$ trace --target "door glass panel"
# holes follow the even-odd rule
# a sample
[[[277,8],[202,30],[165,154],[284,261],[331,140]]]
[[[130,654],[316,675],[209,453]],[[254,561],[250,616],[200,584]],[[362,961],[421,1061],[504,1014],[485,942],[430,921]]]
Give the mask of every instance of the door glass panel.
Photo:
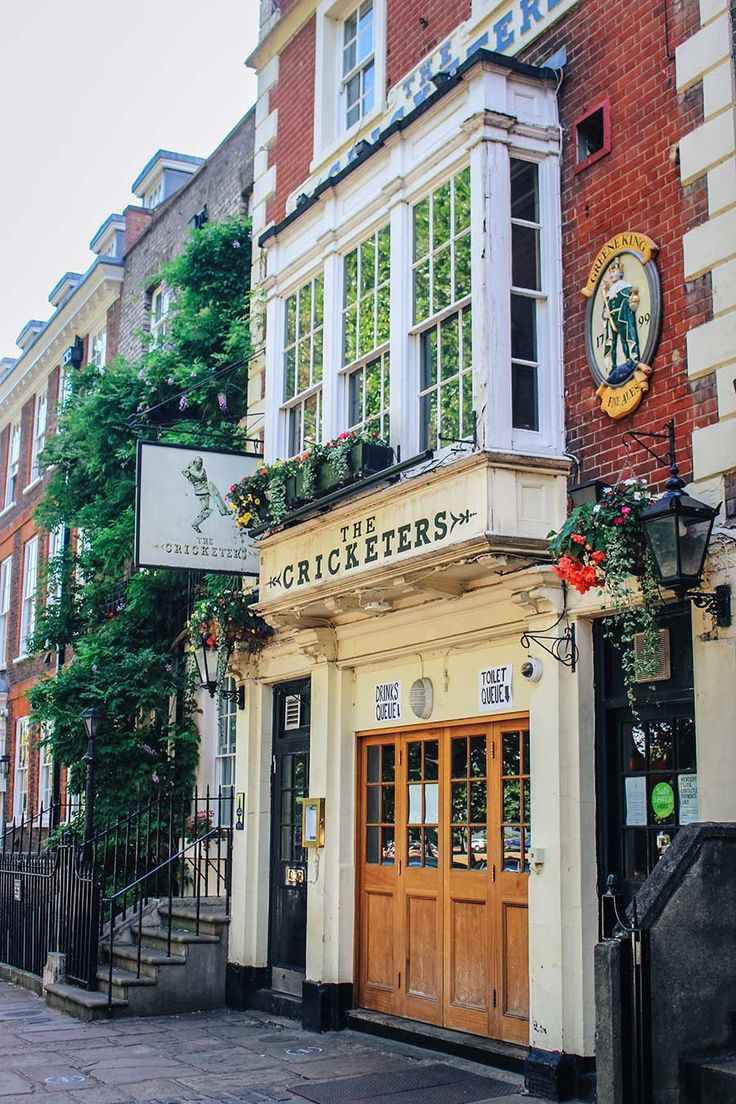
[[[421,760],[421,742],[413,742],[408,745],[408,774],[409,780],[414,781],[420,780],[422,775]]]
[[[528,851],[531,845],[531,811],[529,767],[530,749],[528,732],[505,732],[502,737],[503,755],[502,808],[502,867],[504,871],[529,873]]]
[[[383,745],[371,745],[366,750],[366,793],[365,797],[366,819],[366,863],[373,864],[395,865],[395,787],[394,783],[395,761],[395,747],[392,743]]]
[[[424,777],[425,781],[429,781],[438,779],[438,742],[436,741],[428,741],[424,743]]]
[[[693,718],[679,718],[677,722],[677,739],[678,743],[677,752],[678,759],[677,764],[679,770],[695,769],[696,763],[695,723]]]
[[[430,783],[425,786],[425,822],[429,824],[438,824],[439,820],[439,788],[438,783]]]
[[[409,866],[416,867],[422,865],[422,829],[418,827],[411,827],[408,831],[408,855],[407,860]]]
[[[460,737],[453,740],[451,763],[452,776],[451,787],[452,846],[451,865],[453,869],[474,870],[486,869],[488,860],[487,837],[487,745],[486,736]]]
[[[649,757],[651,770],[659,770],[666,769],[672,765],[673,741],[673,734],[674,722],[670,720],[649,723]]]
[[[644,725],[624,724],[622,728],[624,756],[624,768],[633,771],[646,770],[646,738]]]
[[[411,824],[422,824],[422,788],[421,784],[410,784],[408,788],[409,796],[409,805],[408,822]]]
[[[425,828],[424,833],[424,865],[430,867],[437,867],[438,863],[439,850],[438,845],[438,833],[437,828]]]

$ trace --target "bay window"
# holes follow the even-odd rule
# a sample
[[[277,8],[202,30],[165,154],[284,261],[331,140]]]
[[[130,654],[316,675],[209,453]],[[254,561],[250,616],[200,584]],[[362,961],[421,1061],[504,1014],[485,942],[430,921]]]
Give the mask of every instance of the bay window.
[[[390,378],[389,329],[390,325],[390,228],[385,226],[347,254],[344,260],[343,346],[342,361],[347,385],[348,429],[371,429],[386,438],[389,432]]]
[[[294,457],[321,440],[322,428],[322,394],[324,307],[324,281],[321,275],[309,281],[286,300],[286,327],[284,353],[284,395],[288,426],[288,455]]]

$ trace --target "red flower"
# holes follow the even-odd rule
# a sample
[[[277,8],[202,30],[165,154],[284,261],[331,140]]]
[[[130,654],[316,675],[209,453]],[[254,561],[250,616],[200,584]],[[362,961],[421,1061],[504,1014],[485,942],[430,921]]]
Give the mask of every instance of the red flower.
[[[598,550],[591,553],[591,560],[596,564],[600,564],[604,562],[605,558],[605,555],[602,551]]]
[[[586,544],[586,538],[582,534],[576,533],[571,535],[571,540],[578,544]]]

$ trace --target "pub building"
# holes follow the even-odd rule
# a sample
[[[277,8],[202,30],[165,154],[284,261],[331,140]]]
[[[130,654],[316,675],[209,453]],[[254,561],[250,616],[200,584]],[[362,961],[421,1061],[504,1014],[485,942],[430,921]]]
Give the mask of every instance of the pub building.
[[[644,5],[633,19],[621,0],[432,0],[294,1],[261,5],[261,37],[250,63],[259,73],[253,230],[263,352],[251,371],[249,429],[263,438],[266,461],[296,457],[350,429],[374,432],[394,449],[390,468],[312,503],[260,538],[259,610],[276,631],[257,656],[235,652],[230,672],[246,689],[238,722],[236,789],[244,795],[245,831],[236,834],[229,974],[230,1000],[292,1014],[317,1031],[351,1024],[387,1030],[403,1023],[483,1038],[491,1053],[526,1062],[527,1084],[541,1093],[590,1092],[596,1055],[596,945],[612,932],[611,900],[622,916],[684,824],[733,821],[736,759],[732,711],[724,700],[736,677],[734,631],[663,589],[660,667],[639,689],[637,713],[627,703],[619,654],[600,626],[611,602],[596,589],[581,598],[552,571],[546,540],[568,515],[570,485],[645,476],[659,495],[668,471],[645,450],[624,442],[625,432],[659,432],[674,416],[678,465],[694,496],[722,509],[709,548],[710,586],[730,582],[733,514],[733,353],[707,353],[731,319],[732,289],[717,271],[726,246],[714,223],[734,204],[718,171],[727,155],[696,137],[733,90],[725,3]],[[649,795],[661,780],[675,797],[654,809]],[[612,326],[619,351],[600,363]],[[640,330],[622,339],[627,308]]]

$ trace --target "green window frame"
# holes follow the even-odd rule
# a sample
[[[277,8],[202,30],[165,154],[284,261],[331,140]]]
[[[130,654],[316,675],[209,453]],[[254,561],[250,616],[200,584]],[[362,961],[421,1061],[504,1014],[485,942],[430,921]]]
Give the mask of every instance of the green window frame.
[[[320,274],[306,283],[286,299],[285,310],[284,372],[284,406],[288,421],[288,452],[293,457],[321,440],[322,406],[322,384],[324,357],[324,277]]]

